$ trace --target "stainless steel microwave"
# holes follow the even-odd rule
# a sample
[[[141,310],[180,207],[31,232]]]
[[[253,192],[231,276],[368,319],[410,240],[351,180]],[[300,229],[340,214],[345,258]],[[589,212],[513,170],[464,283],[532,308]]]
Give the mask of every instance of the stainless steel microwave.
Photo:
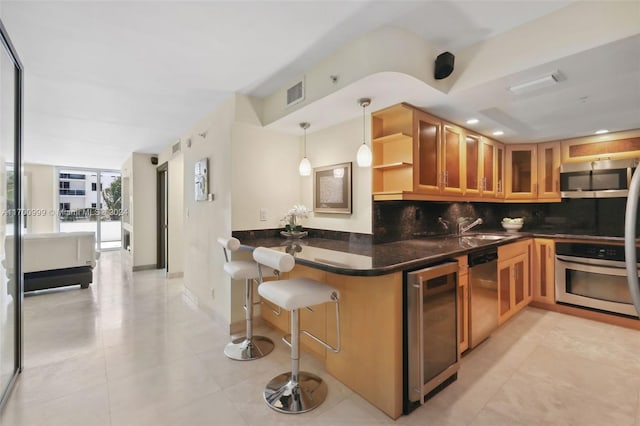
[[[629,184],[633,173],[638,163],[638,159],[625,159],[623,160],[602,160],[590,162],[562,164],[560,171],[560,182],[561,196],[564,198],[605,198],[626,197],[628,194]]]

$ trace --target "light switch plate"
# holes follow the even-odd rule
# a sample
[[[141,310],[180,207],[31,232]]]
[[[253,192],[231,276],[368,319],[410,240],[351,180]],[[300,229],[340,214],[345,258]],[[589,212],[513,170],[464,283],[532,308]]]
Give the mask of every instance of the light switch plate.
[[[264,208],[260,208],[260,214],[259,212],[260,221],[267,221],[267,210]]]

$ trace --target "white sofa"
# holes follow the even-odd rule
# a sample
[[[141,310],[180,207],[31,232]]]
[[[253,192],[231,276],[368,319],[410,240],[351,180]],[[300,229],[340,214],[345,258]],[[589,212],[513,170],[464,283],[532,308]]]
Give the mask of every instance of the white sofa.
[[[87,288],[92,281],[92,271],[96,263],[95,236],[94,232],[65,232],[55,233],[31,234],[23,235],[23,256],[24,292],[78,284],[83,288]]]

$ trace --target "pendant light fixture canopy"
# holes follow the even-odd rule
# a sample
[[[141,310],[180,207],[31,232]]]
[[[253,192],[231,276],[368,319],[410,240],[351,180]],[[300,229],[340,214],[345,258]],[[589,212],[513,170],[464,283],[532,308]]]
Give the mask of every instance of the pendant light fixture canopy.
[[[309,176],[311,173],[311,169],[312,169],[310,161],[307,157],[306,150],[306,132],[310,125],[307,121],[299,124],[304,131],[304,155],[303,159],[299,162],[299,172],[300,176]]]
[[[363,141],[357,152],[357,163],[359,167],[370,167],[372,163],[372,152],[370,148],[366,143],[366,120],[365,111],[366,107],[370,105],[372,99],[368,98],[362,98],[358,100],[359,105],[363,108]]]

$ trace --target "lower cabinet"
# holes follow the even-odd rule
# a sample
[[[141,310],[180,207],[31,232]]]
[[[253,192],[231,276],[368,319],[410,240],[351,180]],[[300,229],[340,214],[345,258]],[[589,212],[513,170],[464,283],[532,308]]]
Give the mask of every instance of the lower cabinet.
[[[533,301],[542,303],[551,304],[555,304],[555,243],[553,240],[536,238],[534,240],[533,263]]]
[[[532,299],[532,292],[530,274],[530,262],[531,240],[525,240],[499,247],[498,250],[498,291],[499,305],[498,303],[499,324],[503,323],[528,304]]]
[[[459,349],[459,353],[466,351],[469,347],[469,288],[468,265],[468,260],[467,256],[461,256],[457,258],[459,267],[458,280],[458,327]]]

